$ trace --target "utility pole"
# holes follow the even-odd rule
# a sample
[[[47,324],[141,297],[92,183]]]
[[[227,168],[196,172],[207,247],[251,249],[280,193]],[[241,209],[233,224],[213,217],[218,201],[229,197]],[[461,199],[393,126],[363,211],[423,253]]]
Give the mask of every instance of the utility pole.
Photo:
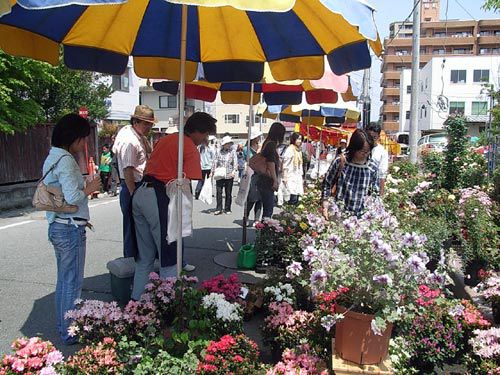
[[[410,114],[411,114],[409,139],[410,155],[410,160],[413,164],[417,164],[417,145],[419,134],[418,124],[419,86],[420,53],[420,24],[421,20],[420,11],[421,7],[420,0],[414,0],[413,25],[412,50],[412,62],[411,89],[412,87]]]
[[[371,107],[370,90],[371,70],[372,69],[368,68],[364,70],[363,83],[363,91],[362,95],[363,109],[363,117],[362,119],[363,129],[367,129],[370,124]]]

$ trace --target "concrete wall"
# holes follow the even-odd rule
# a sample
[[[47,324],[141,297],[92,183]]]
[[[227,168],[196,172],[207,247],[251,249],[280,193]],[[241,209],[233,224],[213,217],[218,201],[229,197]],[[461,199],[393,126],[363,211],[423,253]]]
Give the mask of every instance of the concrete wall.
[[[0,186],[0,211],[7,210],[15,208],[31,206],[32,197],[36,189],[36,182],[30,182],[32,183],[14,184],[15,185]]]

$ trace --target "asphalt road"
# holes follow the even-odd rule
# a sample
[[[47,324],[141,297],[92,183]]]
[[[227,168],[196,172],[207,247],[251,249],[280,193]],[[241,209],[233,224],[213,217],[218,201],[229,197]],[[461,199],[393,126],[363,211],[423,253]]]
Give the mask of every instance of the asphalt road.
[[[1,213],[0,218],[0,353],[7,352],[13,339],[20,336],[40,336],[51,341],[67,355],[73,352],[78,346],[64,347],[56,334],[54,316],[55,260],[53,249],[47,238],[47,224],[43,213],[27,209]],[[121,214],[118,198],[105,197],[90,201],[91,221],[95,228],[95,232],[87,231],[87,251],[83,297],[85,299],[111,300],[109,276],[106,266],[107,262],[122,255]],[[194,235],[186,240],[186,260],[198,268],[192,273],[203,280],[220,273],[229,274],[235,271],[216,265],[213,261],[214,256],[222,252],[237,251],[241,245],[242,219],[242,209],[233,203],[233,214],[214,216],[212,212],[215,205],[210,206],[195,200],[193,213]],[[251,241],[254,236],[254,231],[251,227],[248,234]],[[237,185],[232,192],[237,193]]]

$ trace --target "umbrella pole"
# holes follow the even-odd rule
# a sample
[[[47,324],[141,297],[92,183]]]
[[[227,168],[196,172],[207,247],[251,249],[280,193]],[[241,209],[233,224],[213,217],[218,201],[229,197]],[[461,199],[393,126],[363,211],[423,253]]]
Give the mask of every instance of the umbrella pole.
[[[180,64],[180,82],[179,105],[179,132],[178,155],[177,193],[177,214],[178,218],[177,229],[177,276],[179,279],[182,271],[182,265],[183,261],[182,256],[182,245],[183,241],[182,236],[182,190],[183,168],[184,133],[184,118],[185,96],[185,71],[186,59],[187,37],[187,20],[188,10],[187,5],[182,5],[181,37],[180,54],[181,59]]]
[[[254,83],[251,83],[250,97],[249,114],[249,123],[247,139],[247,149],[246,164],[248,169],[250,157],[251,147],[250,149],[251,137],[251,131],[254,121],[253,101],[254,91]],[[243,221],[242,246],[247,243],[247,225],[248,219],[247,204],[248,200],[245,200],[244,206]],[[240,182],[241,185],[241,179]]]
[[[317,180],[319,180],[320,166],[321,155],[322,143],[322,138],[323,130],[321,126],[320,129],[320,136],[319,143],[318,148],[319,146],[319,151],[317,165]]]

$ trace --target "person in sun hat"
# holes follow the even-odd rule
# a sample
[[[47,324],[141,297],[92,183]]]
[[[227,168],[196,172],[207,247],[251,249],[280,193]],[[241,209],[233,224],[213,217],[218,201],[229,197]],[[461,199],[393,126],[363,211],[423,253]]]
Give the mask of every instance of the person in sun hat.
[[[131,117],[131,125],[124,126],[117,134],[113,147],[113,152],[116,156],[120,181],[120,205],[123,217],[123,237],[124,257],[130,257],[137,252],[134,236],[134,230],[132,222],[131,201],[132,195],[140,182],[142,180],[147,161],[152,151],[152,148],[147,138],[152,128],[157,121],[155,117],[153,109],[146,105],[137,105]]]
[[[347,140],[343,138],[343,139],[340,140],[339,147],[337,148],[335,157],[339,157],[339,156],[344,154],[347,146]]]
[[[216,201],[217,203],[215,215],[219,215],[224,212],[228,214],[231,214],[232,195],[232,191],[234,179],[238,172],[238,165],[237,154],[233,147],[233,140],[228,134],[221,139],[221,147],[217,150],[212,169],[212,175],[216,182]],[[224,188],[225,194],[224,210],[223,212],[222,199],[222,191]]]

